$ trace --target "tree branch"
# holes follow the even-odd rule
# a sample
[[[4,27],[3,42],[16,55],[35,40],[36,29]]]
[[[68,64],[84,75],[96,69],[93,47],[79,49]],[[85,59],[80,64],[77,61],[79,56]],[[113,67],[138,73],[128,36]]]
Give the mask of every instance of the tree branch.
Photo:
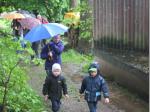
[[[20,59],[11,69],[8,75],[8,78],[5,83],[9,83],[10,78],[13,70],[19,65],[20,61]]]
[[[0,57],[1,65],[0,65],[2,72],[3,77],[5,73],[6,75],[6,73],[2,65],[2,58],[0,54]],[[4,81],[2,77],[1,80],[2,84],[4,84]]]

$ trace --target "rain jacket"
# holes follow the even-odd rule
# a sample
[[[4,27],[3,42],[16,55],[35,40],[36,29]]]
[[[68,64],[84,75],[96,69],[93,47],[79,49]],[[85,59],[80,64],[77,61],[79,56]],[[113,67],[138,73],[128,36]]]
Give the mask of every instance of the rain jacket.
[[[45,70],[49,70],[50,69],[51,71],[52,66],[54,63],[58,63],[61,64],[62,63],[61,58],[61,54],[64,49],[64,46],[62,42],[61,41],[57,43],[54,43],[53,41],[48,44],[42,49],[41,56],[42,59],[46,59],[45,64]],[[49,52],[51,51],[53,55],[52,59],[49,58],[48,53]]]
[[[65,78],[64,77],[60,75],[57,77],[53,76],[55,75],[49,75],[51,76],[47,76],[45,80],[45,82],[43,86],[43,95],[49,95],[49,99],[58,100],[60,100],[62,96],[62,90],[64,95],[68,93],[67,91],[67,87]]]
[[[103,92],[103,94],[104,98],[108,98],[109,96],[108,86],[107,85],[104,79],[104,78],[99,75],[94,76],[96,77],[88,76],[83,79],[80,91],[80,94],[85,93],[85,100],[87,100],[89,102],[96,102],[100,100],[101,98],[101,92]]]

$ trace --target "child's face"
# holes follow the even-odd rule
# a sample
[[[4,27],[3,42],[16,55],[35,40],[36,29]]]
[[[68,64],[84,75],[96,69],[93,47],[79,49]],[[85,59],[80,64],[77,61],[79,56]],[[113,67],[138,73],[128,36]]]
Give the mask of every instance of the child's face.
[[[90,74],[93,78],[94,77],[97,75],[97,71],[91,71]]]
[[[60,75],[61,74],[61,70],[60,69],[56,69],[52,71],[54,76],[56,76],[56,77]]]

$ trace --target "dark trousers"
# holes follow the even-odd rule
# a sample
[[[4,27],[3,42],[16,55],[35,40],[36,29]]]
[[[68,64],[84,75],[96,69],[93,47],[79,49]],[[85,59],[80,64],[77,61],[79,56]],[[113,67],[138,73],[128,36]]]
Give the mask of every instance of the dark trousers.
[[[97,102],[88,102],[87,101],[90,112],[96,112],[97,106]]]
[[[52,107],[52,111],[54,112],[58,112],[60,108],[61,103],[60,100],[57,100],[51,99]]]

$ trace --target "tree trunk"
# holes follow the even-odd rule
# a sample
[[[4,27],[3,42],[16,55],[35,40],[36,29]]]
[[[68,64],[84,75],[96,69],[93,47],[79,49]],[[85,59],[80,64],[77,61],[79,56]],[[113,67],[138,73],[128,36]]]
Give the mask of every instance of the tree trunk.
[[[78,44],[79,38],[79,33],[78,28],[74,28],[75,25],[73,24],[71,24],[68,34],[69,39],[71,47],[74,48],[76,48]],[[71,8],[73,9],[77,8],[78,4],[78,0],[71,0],[70,5]]]
[[[7,112],[6,104],[7,98],[6,99],[7,93],[7,84],[9,83],[5,83],[4,88],[5,88],[4,91],[3,101],[2,108],[2,112]]]
[[[78,5],[78,0],[71,0],[71,5],[70,3],[71,8],[76,8]]]

